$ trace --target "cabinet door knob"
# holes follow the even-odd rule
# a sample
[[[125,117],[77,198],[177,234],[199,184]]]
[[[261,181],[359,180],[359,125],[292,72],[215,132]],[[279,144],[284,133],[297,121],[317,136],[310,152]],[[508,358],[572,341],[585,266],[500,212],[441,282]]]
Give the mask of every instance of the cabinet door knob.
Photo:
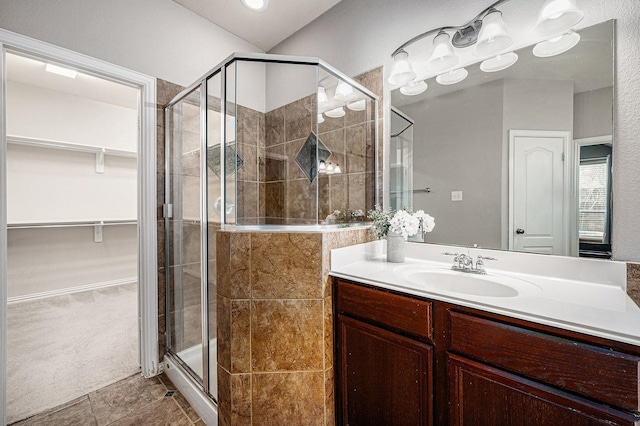
[[[520,235],[525,233],[525,230],[520,228],[519,227],[516,231],[516,234]]]

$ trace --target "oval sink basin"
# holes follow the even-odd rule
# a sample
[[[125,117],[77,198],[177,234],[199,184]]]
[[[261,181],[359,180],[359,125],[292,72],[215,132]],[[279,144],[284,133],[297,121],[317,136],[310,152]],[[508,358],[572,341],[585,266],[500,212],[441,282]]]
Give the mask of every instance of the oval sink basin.
[[[504,298],[509,298],[521,296],[529,296],[533,293],[540,291],[539,287],[529,282],[513,277],[494,274],[478,275],[445,269],[420,269],[412,268],[404,271],[399,271],[400,275],[408,281],[425,289],[440,292],[464,294],[483,297]]]

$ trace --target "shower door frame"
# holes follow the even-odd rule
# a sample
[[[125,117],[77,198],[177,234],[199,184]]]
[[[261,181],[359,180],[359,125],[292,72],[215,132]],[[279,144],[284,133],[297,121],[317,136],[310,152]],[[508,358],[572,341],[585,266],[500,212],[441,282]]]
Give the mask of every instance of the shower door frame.
[[[33,56],[64,64],[114,82],[138,88],[140,92],[138,110],[138,200],[138,266],[139,300],[140,360],[143,376],[148,378],[159,374],[160,370],[158,344],[158,286],[157,249],[156,148],[157,144],[156,121],[156,78],[60,47],[9,31],[0,28],[0,105],[2,112],[0,116],[0,381],[0,424],[6,424],[7,342],[7,227],[6,190],[7,186],[6,171],[6,75],[5,52],[11,52],[22,55]]]

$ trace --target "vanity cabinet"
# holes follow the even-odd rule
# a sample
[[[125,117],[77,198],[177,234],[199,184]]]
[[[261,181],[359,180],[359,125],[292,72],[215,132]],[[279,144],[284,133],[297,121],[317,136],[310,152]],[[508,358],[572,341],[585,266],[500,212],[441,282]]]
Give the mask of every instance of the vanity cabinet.
[[[640,425],[640,348],[634,346],[451,304],[408,295],[334,278],[337,422],[341,425],[409,425],[418,424],[455,425]]]
[[[432,425],[433,397],[432,393],[433,357],[431,318],[431,303],[395,294],[386,293],[338,280],[334,292],[337,311],[335,326],[336,357],[337,409],[338,425]]]

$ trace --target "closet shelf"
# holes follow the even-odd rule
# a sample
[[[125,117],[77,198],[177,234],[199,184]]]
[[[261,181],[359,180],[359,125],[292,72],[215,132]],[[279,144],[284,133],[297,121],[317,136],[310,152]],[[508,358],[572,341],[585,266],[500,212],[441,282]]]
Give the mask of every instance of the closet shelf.
[[[116,149],[61,141],[43,139],[19,136],[11,135],[7,135],[6,139],[8,143],[19,145],[32,146],[37,147],[89,153],[132,158],[137,158],[137,153],[134,151]]]
[[[48,228],[86,227],[104,226],[121,225],[133,225],[138,223],[136,219],[131,220],[99,220],[87,221],[65,222],[51,222],[11,223],[7,225],[7,229],[25,229]]]

